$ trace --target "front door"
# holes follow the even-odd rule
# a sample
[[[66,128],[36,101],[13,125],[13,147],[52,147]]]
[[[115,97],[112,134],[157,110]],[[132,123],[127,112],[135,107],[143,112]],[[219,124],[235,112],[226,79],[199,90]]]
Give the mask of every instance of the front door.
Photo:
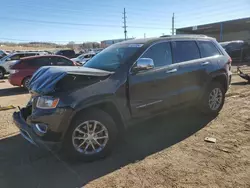
[[[139,72],[135,74],[129,74],[129,89],[130,103],[133,117],[148,116],[164,110],[168,107],[177,102],[178,94],[176,90],[178,83],[178,79],[175,78],[179,76],[178,69],[178,65],[172,65],[172,56],[170,42],[160,42],[162,43],[157,43],[150,47],[140,58],[149,58],[153,59],[155,65],[154,69],[148,70],[143,72]]]

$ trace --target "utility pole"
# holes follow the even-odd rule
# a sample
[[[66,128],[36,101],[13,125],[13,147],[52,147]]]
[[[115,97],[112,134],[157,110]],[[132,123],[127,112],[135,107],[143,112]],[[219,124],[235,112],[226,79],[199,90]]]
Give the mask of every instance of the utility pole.
[[[144,33],[144,38],[146,38],[146,33]]]
[[[173,16],[175,16],[173,12],[172,21],[172,35],[176,34],[174,32],[175,28],[174,26],[175,22],[174,24],[175,20],[174,21],[175,17]]]
[[[124,27],[123,25],[124,31],[125,40],[127,40],[127,29],[126,20],[127,16],[126,18],[126,11],[124,7],[123,18]]]

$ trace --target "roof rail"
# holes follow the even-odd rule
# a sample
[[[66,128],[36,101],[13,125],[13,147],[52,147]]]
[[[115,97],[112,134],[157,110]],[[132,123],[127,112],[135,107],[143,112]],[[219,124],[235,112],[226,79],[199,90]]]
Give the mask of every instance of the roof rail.
[[[174,38],[179,37],[208,37],[208,36],[200,34],[179,34],[175,35],[163,35],[159,37],[176,37]]]

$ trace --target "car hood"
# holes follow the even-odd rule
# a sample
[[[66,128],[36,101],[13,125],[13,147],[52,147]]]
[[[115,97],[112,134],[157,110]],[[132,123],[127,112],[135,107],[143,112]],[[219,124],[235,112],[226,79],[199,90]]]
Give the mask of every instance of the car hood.
[[[75,82],[79,85],[84,84],[84,80],[88,81],[94,78],[104,78],[112,74],[112,72],[105,71],[97,69],[82,67],[71,67],[73,66],[65,67],[56,67],[46,66],[48,67],[43,67],[36,71],[34,75],[32,77],[29,84],[29,89],[31,93],[35,93],[41,95],[48,94],[56,91],[56,86],[60,81],[60,85],[62,85],[65,89],[65,85],[69,85],[68,89],[72,87],[69,86],[76,85]],[[68,80],[63,83],[62,82],[61,84],[62,80]],[[97,80],[99,79],[94,79]]]

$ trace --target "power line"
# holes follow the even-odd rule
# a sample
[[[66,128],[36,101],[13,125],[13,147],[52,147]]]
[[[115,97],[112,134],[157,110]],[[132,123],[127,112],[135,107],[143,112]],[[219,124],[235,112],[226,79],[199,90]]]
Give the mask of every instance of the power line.
[[[16,18],[4,17],[0,17],[0,19],[18,20],[20,21],[36,23],[50,24],[55,25],[53,24],[64,25],[70,26],[68,25],[77,26],[83,26],[100,27],[120,27],[120,25],[106,24],[105,25],[97,24],[80,23],[61,22],[53,21],[38,20],[30,19]],[[135,28],[148,29],[165,29],[167,28],[159,27],[142,26],[138,25],[140,26],[129,26],[131,28]],[[127,27],[129,27],[127,26],[125,26]]]

